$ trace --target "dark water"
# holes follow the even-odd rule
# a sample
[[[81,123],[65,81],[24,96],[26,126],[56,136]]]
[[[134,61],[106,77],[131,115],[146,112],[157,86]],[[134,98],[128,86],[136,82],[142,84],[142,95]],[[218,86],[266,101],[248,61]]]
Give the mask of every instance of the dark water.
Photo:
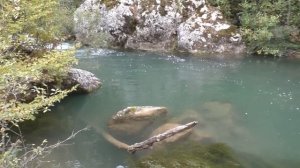
[[[54,161],[56,167],[115,167],[119,165],[127,165],[126,160],[132,156],[114,147],[104,140],[98,131],[104,128],[107,121],[115,112],[128,106],[139,105],[166,106],[170,112],[167,117],[168,122],[178,122],[187,121],[186,118],[198,120],[201,124],[197,129],[198,134],[202,134],[212,137],[215,141],[226,143],[241,155],[241,160],[249,167],[300,167],[300,62],[274,59],[248,58],[236,60],[204,59],[192,57],[179,57],[168,55],[138,52],[124,52],[108,50],[79,50],[77,54],[79,61],[78,67],[91,71],[103,80],[103,88],[89,95],[80,95],[69,97],[59,104],[48,113],[39,117],[36,121],[27,125],[24,131],[27,142],[38,142],[46,138],[51,142],[66,138],[72,131],[91,125],[94,129],[79,135],[67,145],[55,151],[48,159]],[[128,143],[133,143],[140,139],[135,135]]]

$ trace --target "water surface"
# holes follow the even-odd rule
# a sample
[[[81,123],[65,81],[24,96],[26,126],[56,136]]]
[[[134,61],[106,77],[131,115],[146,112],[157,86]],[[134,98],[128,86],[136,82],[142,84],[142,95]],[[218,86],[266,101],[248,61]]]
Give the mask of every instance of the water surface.
[[[76,53],[79,60],[78,67],[92,72],[102,80],[103,86],[100,90],[88,95],[76,95],[67,98],[46,114],[40,116],[34,123],[30,123],[24,131],[27,142],[37,142],[47,139],[51,142],[66,138],[72,131],[89,125],[93,127],[90,131],[83,133],[75,138],[70,144],[54,151],[48,160],[55,160],[56,167],[115,167],[119,165],[127,165],[127,160],[131,155],[114,147],[104,140],[97,129],[104,129],[109,118],[116,112],[128,106],[139,105],[166,106],[169,111],[166,121],[171,122],[183,122],[192,119],[198,120],[201,126],[197,127],[198,132],[211,136],[217,142],[222,142],[227,144],[240,154],[242,161],[249,167],[299,167],[300,163],[300,72],[300,62],[274,59],[248,58],[236,60],[226,60],[190,57],[181,57],[165,54],[156,54],[144,52],[131,52],[97,49],[99,50],[80,50]],[[133,135],[127,143],[134,143],[142,138]]]

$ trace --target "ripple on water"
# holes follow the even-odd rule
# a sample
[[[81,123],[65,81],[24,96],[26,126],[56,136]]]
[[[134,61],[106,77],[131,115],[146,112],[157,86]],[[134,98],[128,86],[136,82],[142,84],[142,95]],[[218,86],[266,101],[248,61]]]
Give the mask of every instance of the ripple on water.
[[[159,59],[164,60],[171,61],[173,63],[185,62],[186,60],[182,58],[172,55],[169,55],[165,57],[159,57]]]
[[[116,52],[115,50],[105,49],[80,49],[76,51],[76,57],[80,59],[88,59],[100,57],[105,57],[114,55],[118,56],[122,56],[123,55],[122,52]]]

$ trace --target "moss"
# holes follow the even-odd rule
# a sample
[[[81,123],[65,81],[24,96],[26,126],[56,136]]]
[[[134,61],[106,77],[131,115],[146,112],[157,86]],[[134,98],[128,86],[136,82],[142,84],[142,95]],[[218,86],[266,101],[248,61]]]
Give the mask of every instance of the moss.
[[[119,1],[117,0],[104,0],[100,1],[104,4],[105,4],[105,6],[109,9],[111,9],[115,6],[119,4]]]
[[[167,11],[165,10],[165,6],[161,5],[159,8],[159,12],[161,16],[166,16],[167,15]]]
[[[237,27],[235,26],[231,26],[227,29],[224,29],[219,31],[218,33],[220,37],[231,37],[234,32],[234,35],[237,31]]]
[[[234,21],[238,20],[238,13],[240,13],[242,8],[240,8],[240,6],[243,1],[241,0],[233,0],[235,1],[227,0],[207,0],[207,3],[212,6],[215,7],[219,7],[222,13],[224,14],[225,18],[230,20]]]
[[[142,6],[142,11],[149,10],[147,11],[152,11],[153,9],[153,5],[158,5],[156,1],[157,0],[141,0],[140,2],[141,8]]]
[[[190,1],[184,1],[182,2],[183,8],[181,12],[181,14],[184,20],[187,20],[188,19],[190,14],[189,13],[189,8],[188,7],[192,5],[192,2]]]
[[[132,163],[132,167],[146,168],[159,167],[182,167],[197,168],[201,167],[220,168],[239,168],[243,167],[237,160],[234,156],[233,152],[227,145],[218,143],[209,145],[202,145],[198,143],[192,142],[187,142],[180,145],[174,146],[169,146],[168,150],[164,149],[156,151],[151,154],[140,159],[134,160]]]
[[[124,15],[125,23],[123,27],[123,29],[124,33],[129,34],[133,34],[136,30],[136,28],[139,23],[139,21],[135,18],[131,16],[128,16]]]
[[[208,32],[206,34],[210,33],[212,36],[212,40],[214,43],[225,42],[234,34],[237,32],[237,27],[235,26],[230,26],[228,29],[224,29],[217,32],[216,33],[214,29],[210,30],[208,28]]]
[[[161,16],[166,16],[168,12],[165,10],[166,5],[167,6],[171,6],[173,2],[173,0],[161,0],[160,7],[159,8],[159,12]]]

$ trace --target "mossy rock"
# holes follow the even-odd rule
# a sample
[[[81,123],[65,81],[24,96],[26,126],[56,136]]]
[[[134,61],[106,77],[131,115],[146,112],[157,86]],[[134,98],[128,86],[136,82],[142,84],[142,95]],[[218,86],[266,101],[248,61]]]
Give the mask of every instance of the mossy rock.
[[[109,9],[111,9],[119,4],[119,1],[117,0],[102,0],[101,3],[105,4],[105,6]]]
[[[232,25],[227,29],[220,30],[218,34],[222,37],[230,37],[237,32],[238,29],[237,26],[234,26]]]
[[[158,150],[149,155],[139,159],[133,160],[131,167],[146,168],[172,168],[176,167],[180,168],[182,167],[197,168],[240,168],[244,167],[240,163],[235,157],[233,152],[230,147],[224,144],[220,143],[213,144],[207,145],[202,145],[198,143],[194,142],[186,142],[176,146],[168,146],[168,148],[163,150]]]
[[[117,112],[108,122],[108,129],[114,132],[118,132],[120,133],[122,132],[126,134],[132,134],[137,133],[144,129],[144,128],[150,124],[155,120],[160,118],[167,114],[167,108],[165,107],[145,106],[131,106]]]
[[[154,6],[158,5],[156,1],[157,0],[143,0],[139,2],[141,3],[140,4],[142,8],[142,11],[144,11],[148,9],[150,11],[154,9]]]

